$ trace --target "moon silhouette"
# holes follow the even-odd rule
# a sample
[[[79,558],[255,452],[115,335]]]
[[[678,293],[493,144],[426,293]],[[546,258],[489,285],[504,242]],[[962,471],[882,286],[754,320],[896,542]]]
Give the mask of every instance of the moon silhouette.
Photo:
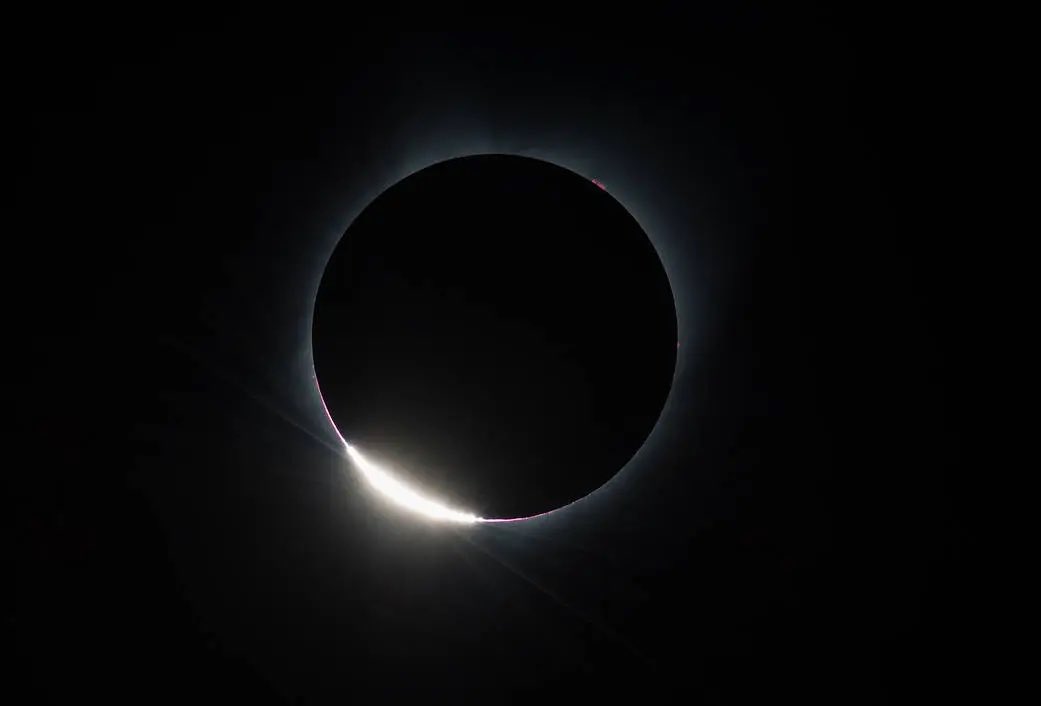
[[[466,522],[521,519],[559,509],[593,492],[616,474],[641,447],[660,416],[672,382],[677,352],[676,309],[666,273],[646,232],[602,184],[545,161],[510,155],[479,155],[444,161],[412,174],[383,192],[351,223],[325,269],[316,300],[312,330],[315,373],[328,416],[348,446],[351,462],[375,488],[402,506],[434,518]]]

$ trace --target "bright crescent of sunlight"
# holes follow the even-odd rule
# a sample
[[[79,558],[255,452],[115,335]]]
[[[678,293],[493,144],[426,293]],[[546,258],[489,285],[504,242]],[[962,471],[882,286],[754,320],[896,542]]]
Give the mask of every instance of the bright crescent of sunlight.
[[[475,524],[483,519],[471,513],[450,508],[413,490],[361,454],[355,447],[348,443],[346,447],[349,457],[370,485],[395,504],[431,519],[462,524]]]

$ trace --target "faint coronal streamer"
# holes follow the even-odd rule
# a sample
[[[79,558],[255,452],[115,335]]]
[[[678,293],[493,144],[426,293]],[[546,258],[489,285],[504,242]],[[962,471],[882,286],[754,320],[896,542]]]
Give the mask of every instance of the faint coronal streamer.
[[[473,524],[484,520],[471,513],[450,508],[413,490],[361,454],[357,448],[347,442],[346,447],[348,455],[356,467],[371,486],[395,504],[431,519],[461,524]]]

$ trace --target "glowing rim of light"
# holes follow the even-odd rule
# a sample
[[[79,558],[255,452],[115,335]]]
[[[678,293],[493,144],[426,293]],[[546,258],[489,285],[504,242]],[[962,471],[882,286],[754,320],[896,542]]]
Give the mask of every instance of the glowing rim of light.
[[[434,520],[463,524],[490,523],[508,523],[528,520],[550,514],[560,508],[528,516],[508,518],[484,518],[467,511],[452,508],[411,488],[388,471],[364,456],[356,447],[341,437],[347,455],[371,487],[398,506]]]
[[[525,517],[507,518],[484,518],[470,512],[450,507],[442,502],[417,491],[398,479],[395,475],[364,456],[359,450],[342,436],[329,411],[319,386],[319,394],[323,408],[329,421],[344,447],[347,456],[369,485],[380,494],[397,506],[433,520],[466,525],[481,523],[498,523],[522,521],[548,514],[553,510]],[[314,377],[316,386],[318,383],[316,371]]]
[[[352,445],[345,442],[347,453],[355,466],[372,487],[396,504],[431,519],[464,524],[472,524],[486,520],[471,513],[451,508],[416,491],[365,457]]]

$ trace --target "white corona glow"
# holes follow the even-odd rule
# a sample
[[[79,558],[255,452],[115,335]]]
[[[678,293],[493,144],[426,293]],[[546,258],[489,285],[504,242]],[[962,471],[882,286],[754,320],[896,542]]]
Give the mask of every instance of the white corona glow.
[[[431,519],[462,524],[473,524],[483,520],[474,514],[450,508],[415,491],[366,458],[351,444],[347,443],[346,448],[348,455],[356,467],[371,486],[397,505]]]

